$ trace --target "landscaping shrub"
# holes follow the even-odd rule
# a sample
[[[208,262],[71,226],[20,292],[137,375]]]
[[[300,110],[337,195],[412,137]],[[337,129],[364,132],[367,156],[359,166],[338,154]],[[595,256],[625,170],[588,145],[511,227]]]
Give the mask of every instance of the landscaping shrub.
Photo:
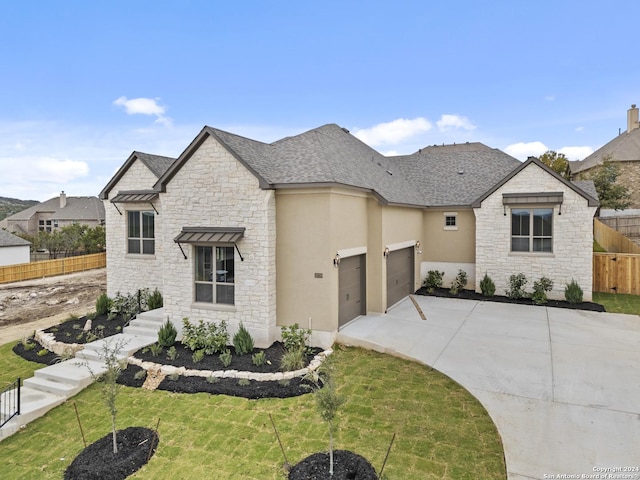
[[[460,269],[456,277],[452,282],[450,290],[450,294],[456,295],[467,285],[468,281],[468,276],[466,272]]]
[[[436,288],[442,287],[443,283],[443,279],[444,273],[436,270],[431,270],[427,272],[427,276],[423,282],[423,286],[427,288],[430,293]]]
[[[146,300],[146,303],[149,310],[152,310],[163,307],[163,299],[162,295],[158,289],[156,288],[148,297]]]
[[[232,362],[232,354],[231,354],[229,349],[226,349],[223,353],[219,355],[219,358],[221,362],[225,368],[230,366]]]
[[[548,299],[546,293],[552,290],[553,286],[553,281],[546,277],[541,277],[540,280],[534,281],[533,291],[532,295],[532,299],[535,304],[540,305],[547,303]]]
[[[173,361],[177,359],[179,356],[179,354],[175,346],[172,346],[168,349],[167,353],[167,357],[168,359]]]
[[[290,326],[283,326],[281,329],[281,333],[284,345],[287,351],[301,350],[303,355],[307,352],[309,338],[312,333],[310,329],[301,329],[297,323]]]
[[[566,301],[572,304],[583,303],[583,291],[573,278],[572,281],[568,284],[565,287],[564,293]]]
[[[188,318],[183,318],[183,338],[182,343],[188,348],[193,351],[202,349],[207,355],[222,352],[227,345],[229,340],[226,321],[222,320],[219,325],[214,322],[204,322],[200,319],[198,325],[194,325],[189,322]]]
[[[151,345],[150,344],[149,349],[150,351],[153,356],[156,357],[162,353],[163,349],[163,348],[159,343],[155,343]]]
[[[509,279],[510,289],[505,291],[507,297],[511,299],[518,299],[527,297],[524,288],[527,282],[526,276],[522,273],[518,273],[517,275],[511,275]]]
[[[106,293],[102,293],[96,301],[96,313],[99,315],[107,315],[111,309],[112,300],[108,297]]]
[[[483,278],[480,283],[480,287],[482,295],[486,297],[492,297],[495,293],[496,288],[495,284],[491,278],[490,278],[486,272]]]
[[[158,344],[162,347],[168,348],[172,346],[175,342],[177,335],[177,331],[175,327],[171,321],[167,319],[158,332]]]
[[[305,364],[305,353],[303,348],[296,348],[298,349],[288,350],[282,355],[280,362],[280,366],[282,370],[287,371],[291,371],[298,370],[304,368]]]
[[[233,340],[233,344],[237,355],[241,355],[253,352],[254,342],[250,334],[241,322],[238,332],[234,335]]]
[[[192,360],[194,363],[198,363],[202,361],[203,360],[205,355],[205,351],[202,349],[198,350],[196,350],[192,355]]]
[[[118,291],[111,302],[110,314],[121,315],[127,321],[134,317],[138,313],[141,311],[141,307],[138,295],[129,294],[123,295]]]
[[[267,360],[264,351],[260,351],[252,355],[252,361],[253,365],[257,366],[261,366],[265,364]]]

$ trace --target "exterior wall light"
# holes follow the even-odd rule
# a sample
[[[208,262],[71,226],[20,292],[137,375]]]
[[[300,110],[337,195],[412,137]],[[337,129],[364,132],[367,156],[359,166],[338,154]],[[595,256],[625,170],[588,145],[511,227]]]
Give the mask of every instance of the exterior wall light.
[[[385,247],[384,252],[383,250],[383,255],[386,259],[389,255],[390,251],[389,247]]]
[[[335,268],[338,268],[341,260],[340,256],[337,252],[333,260],[333,264]]]
[[[417,254],[420,255],[422,254],[422,251],[420,249],[421,244],[420,241],[417,241],[415,245],[415,249]]]

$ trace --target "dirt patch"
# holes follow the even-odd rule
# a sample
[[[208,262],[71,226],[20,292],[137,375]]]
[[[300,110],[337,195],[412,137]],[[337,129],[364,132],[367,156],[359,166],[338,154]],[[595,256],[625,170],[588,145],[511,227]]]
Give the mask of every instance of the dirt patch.
[[[106,291],[106,268],[101,268],[72,274],[4,284],[0,284],[0,345],[18,338],[25,334],[31,333],[37,328],[44,328],[59,323],[71,314],[82,315],[95,310],[95,302],[99,295]]]

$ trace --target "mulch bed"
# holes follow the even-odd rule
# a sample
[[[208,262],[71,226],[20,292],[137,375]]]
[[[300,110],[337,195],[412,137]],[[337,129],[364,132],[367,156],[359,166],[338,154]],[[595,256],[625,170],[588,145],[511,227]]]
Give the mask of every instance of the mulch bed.
[[[237,378],[221,378],[212,383],[203,377],[179,376],[175,380],[166,376],[157,389],[178,393],[204,393],[234,396],[250,399],[271,398],[288,398],[302,395],[311,392],[310,384],[298,378],[279,381],[258,381],[250,380],[248,384],[242,385]],[[208,370],[212,371],[233,370],[260,373],[275,373],[280,371],[280,361],[285,349],[282,343],[276,342],[266,349],[254,349],[253,353],[263,351],[268,362],[261,366],[252,365],[252,354],[237,355],[233,346],[228,347],[232,356],[232,364],[225,368],[217,355],[206,355],[201,362],[194,362],[192,358],[193,352],[185,347],[179,341],[175,345],[177,355],[173,361],[168,358],[166,349],[155,357],[148,348],[135,353],[135,357],[146,362],[187,368],[193,370]],[[85,343],[77,341],[77,336],[82,330],[86,321],[86,316],[76,320],[70,320],[45,330],[54,334],[56,340],[67,343]],[[27,350],[22,342],[18,342],[13,348],[13,352],[29,361],[47,365],[53,364],[61,359],[50,350],[44,355],[38,354],[43,348],[32,339],[36,346]],[[92,322],[92,331],[102,325],[98,330],[109,336],[120,332],[122,326],[126,324],[120,316],[109,321],[106,316],[98,316]],[[146,378],[135,376],[142,368],[129,364],[120,374],[117,382],[122,385],[137,388],[141,388]],[[307,356],[306,365],[323,349],[313,348]]]
[[[344,450],[334,450],[334,465],[333,476],[329,475],[330,462],[329,457],[329,453],[316,453],[311,455],[292,467],[288,476],[288,480],[324,480],[328,479],[337,480],[377,480],[378,477],[372,465],[363,457],[353,452]]]
[[[490,297],[486,297],[479,293],[472,290],[462,290],[456,295],[451,294],[447,288],[437,288],[430,292],[424,286],[415,292],[416,295],[433,296],[438,297],[464,299],[480,301],[504,303],[527,305],[551,307],[584,310],[599,312],[605,312],[605,307],[601,304],[590,302],[584,302],[572,304],[566,301],[556,300],[549,299],[544,305],[536,305],[531,298],[512,299],[505,296],[495,295]]]
[[[281,359],[286,350],[282,342],[276,342],[266,349],[255,348],[251,354],[237,355],[233,346],[227,346],[232,356],[232,363],[226,368],[219,359],[219,354],[207,355],[199,362],[194,362],[192,357],[194,352],[185,347],[180,341],[174,344],[177,356],[174,361],[168,358],[166,349],[155,357],[149,349],[142,349],[135,353],[134,357],[143,361],[166,365],[172,365],[178,367],[184,367],[191,370],[208,370],[212,371],[233,370],[261,373],[275,373],[281,371],[280,366]],[[252,355],[261,351],[265,353],[267,362],[260,366],[253,365]],[[306,358],[307,365],[322,349],[312,348]]]
[[[112,432],[87,447],[77,456],[65,471],[64,480],[123,480],[134,473],[147,463],[149,458],[155,453],[159,440],[152,430],[141,427],[130,427],[116,432],[117,454],[113,454],[113,447]]]
[[[88,319],[85,315],[76,319],[68,320],[44,330],[45,333],[50,333],[54,335],[56,341],[71,344],[73,343],[82,344],[88,343],[97,339],[106,337],[121,333],[123,328],[128,325],[129,321],[125,319],[120,315],[108,320],[107,315],[97,315],[91,322],[91,327],[89,331],[83,330]]]

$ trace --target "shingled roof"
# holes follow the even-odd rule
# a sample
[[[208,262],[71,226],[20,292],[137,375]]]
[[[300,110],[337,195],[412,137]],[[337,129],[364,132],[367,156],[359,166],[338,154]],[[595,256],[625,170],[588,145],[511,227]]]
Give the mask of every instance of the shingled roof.
[[[30,242],[7,231],[3,229],[0,229],[0,247],[21,246],[27,246],[32,244]]]
[[[572,175],[587,170],[601,164],[606,157],[610,157],[612,161],[622,162],[631,161],[640,161],[640,127],[636,129],[622,133],[583,160],[579,161],[570,162],[570,166]]]
[[[53,218],[63,221],[104,220],[105,216],[104,205],[96,196],[67,196],[65,206],[61,207],[59,195],[46,201],[23,210],[7,218],[12,221],[24,221],[28,220],[38,213],[51,213]]]
[[[260,188],[269,189],[322,186],[344,186],[370,192],[383,204],[423,207],[471,206],[475,201],[521,165],[520,161],[499,150],[477,143],[426,147],[411,155],[386,157],[364,143],[336,124],[328,124],[294,136],[287,137],[272,143],[264,143],[211,127],[206,126],[177,159],[153,156],[153,158],[164,158],[164,170],[150,191],[163,192],[170,181],[209,136],[221,144],[259,180]],[[136,158],[149,161],[142,153],[135,152],[100,194],[103,199],[126,170],[128,163]]]
[[[518,160],[501,151],[476,142],[455,145],[433,146],[422,149],[411,155],[395,157],[391,159],[409,180],[413,188],[421,194],[422,205],[431,206],[462,206],[469,205],[522,163]]]

